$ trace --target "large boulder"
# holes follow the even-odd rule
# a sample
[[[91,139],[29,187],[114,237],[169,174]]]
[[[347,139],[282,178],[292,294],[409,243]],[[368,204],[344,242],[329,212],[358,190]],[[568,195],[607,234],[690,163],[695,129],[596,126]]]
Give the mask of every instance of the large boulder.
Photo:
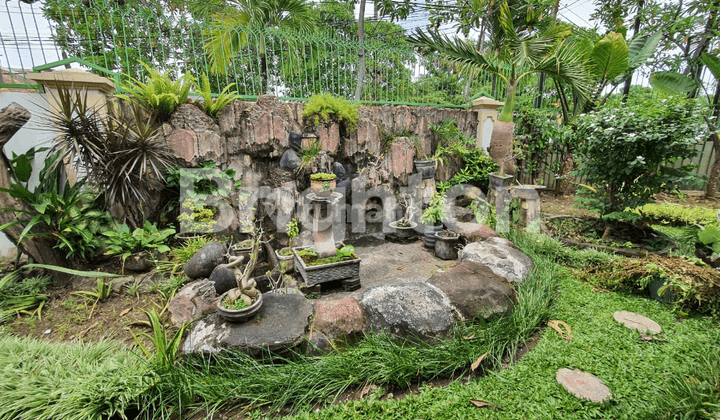
[[[455,319],[453,314],[454,310],[447,296],[438,288],[426,283],[418,281],[403,283],[377,286],[370,289],[363,294],[360,303],[368,319],[369,326],[376,331],[385,331],[395,335],[406,336],[423,336],[428,337],[446,334],[450,329]]]
[[[314,329],[318,330],[331,339],[344,336],[363,331],[367,325],[367,322],[358,301],[352,297],[347,297],[342,299],[317,301],[314,306]]]
[[[526,279],[529,275],[534,266],[532,260],[513,246],[511,242],[499,237],[492,237],[484,241],[470,243],[463,248],[462,253],[462,261],[469,261],[489,268],[496,274],[503,277],[510,282],[520,282]]]
[[[225,245],[217,241],[213,241],[205,245],[192,256],[185,265],[183,270],[186,276],[191,279],[206,278],[209,276],[216,267],[224,262],[226,251]]]
[[[494,230],[487,226],[474,222],[457,222],[451,229],[457,233],[468,242],[475,242],[481,240],[485,240],[493,237],[497,237],[498,235]]]
[[[453,306],[467,319],[471,319],[477,316],[488,317],[496,313],[504,313],[512,307],[515,301],[516,292],[510,284],[502,277],[496,274],[487,267],[466,261],[459,264],[447,271],[435,275],[428,280],[430,284],[435,286],[448,296]]]
[[[216,310],[216,301],[218,297],[213,283],[207,280],[198,280],[185,285],[170,301],[168,305],[168,310],[171,315],[171,321],[175,326],[179,327],[185,323],[190,322],[198,317],[212,312]]]
[[[223,320],[216,312],[196,322],[181,348],[186,353],[215,353],[225,349],[243,350],[255,354],[259,353],[265,350],[276,351],[302,343],[309,324],[309,319],[312,314],[313,306],[302,294],[283,294],[265,293],[263,297],[263,304],[256,315],[245,322],[235,323]]]

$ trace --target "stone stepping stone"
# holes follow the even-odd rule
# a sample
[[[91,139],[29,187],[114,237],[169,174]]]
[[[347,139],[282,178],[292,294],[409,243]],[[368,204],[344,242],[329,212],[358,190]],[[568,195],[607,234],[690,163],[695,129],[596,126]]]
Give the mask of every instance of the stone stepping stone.
[[[613,397],[608,387],[597,377],[589,373],[578,370],[572,370],[565,368],[557,370],[556,381],[562,385],[569,393],[579,398],[585,398],[593,402],[597,402],[601,403]]]
[[[616,321],[626,326],[627,328],[637,330],[643,333],[649,332],[653,334],[658,334],[662,332],[661,326],[656,322],[646,317],[633,312],[621,311],[617,311],[612,315]]]

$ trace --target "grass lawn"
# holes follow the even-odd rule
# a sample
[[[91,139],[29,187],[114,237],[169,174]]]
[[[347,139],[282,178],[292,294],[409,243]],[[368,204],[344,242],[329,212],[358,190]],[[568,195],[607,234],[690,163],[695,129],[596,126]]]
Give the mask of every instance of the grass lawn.
[[[572,328],[572,340],[562,339],[558,333],[548,327],[542,328],[542,337],[535,348],[515,364],[467,382],[463,380],[444,388],[424,387],[419,393],[400,400],[371,398],[331,407],[322,411],[295,417],[305,419],[567,419],[649,419],[672,418],[714,418],[709,414],[718,409],[718,386],[717,382],[720,335],[717,322],[709,318],[695,317],[680,320],[671,306],[637,295],[593,291],[593,287],[572,277],[569,270],[562,270],[559,280],[559,293],[552,307],[551,319],[566,321]],[[563,367],[589,372],[603,380],[613,394],[612,400],[603,404],[580,400],[566,392],[555,380],[556,371]],[[658,337],[666,341],[643,342],[638,332],[629,330],[612,319],[613,312],[620,310],[636,312],[656,320],[664,330]],[[479,408],[470,403],[471,399],[489,402],[497,406]]]

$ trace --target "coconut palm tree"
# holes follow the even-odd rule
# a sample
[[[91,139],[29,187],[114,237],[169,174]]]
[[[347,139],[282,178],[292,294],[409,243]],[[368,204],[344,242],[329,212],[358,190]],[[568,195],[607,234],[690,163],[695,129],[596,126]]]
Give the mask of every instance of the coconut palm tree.
[[[257,35],[257,45],[260,62],[262,93],[266,93],[268,85],[266,40],[264,34],[264,29],[272,29],[302,31],[310,30],[315,27],[311,6],[304,0],[227,0],[219,2],[206,2],[204,8],[201,4],[195,9],[201,14],[207,14],[214,22],[213,28],[207,31],[208,40],[205,44],[204,48],[209,58],[212,72],[217,74],[226,72],[231,61],[241,50],[248,47],[253,36]]]
[[[516,30],[507,0],[499,5],[498,25],[493,36],[493,49],[486,52],[479,51],[474,43],[456,38],[452,39],[446,36],[435,33],[426,33],[419,29],[409,38],[409,42],[423,49],[439,52],[444,59],[460,66],[469,71],[485,71],[495,74],[506,83],[506,96],[505,105],[498,119],[503,122],[512,122],[515,93],[519,82],[522,78],[535,73],[542,73],[571,86],[577,99],[586,100],[590,95],[591,81],[583,55],[566,40],[571,32],[567,26],[556,24],[547,28],[539,29],[528,27],[522,30]]]

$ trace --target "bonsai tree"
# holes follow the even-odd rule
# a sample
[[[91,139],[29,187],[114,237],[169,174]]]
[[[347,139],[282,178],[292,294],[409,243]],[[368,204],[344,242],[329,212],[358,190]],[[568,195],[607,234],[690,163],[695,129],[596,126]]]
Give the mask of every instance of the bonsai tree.
[[[401,206],[405,209],[403,217],[397,221],[396,226],[401,227],[412,227],[412,220],[411,222],[413,211],[416,209],[413,204],[413,198],[410,194],[404,193],[401,195],[398,194],[401,201],[400,202]]]

